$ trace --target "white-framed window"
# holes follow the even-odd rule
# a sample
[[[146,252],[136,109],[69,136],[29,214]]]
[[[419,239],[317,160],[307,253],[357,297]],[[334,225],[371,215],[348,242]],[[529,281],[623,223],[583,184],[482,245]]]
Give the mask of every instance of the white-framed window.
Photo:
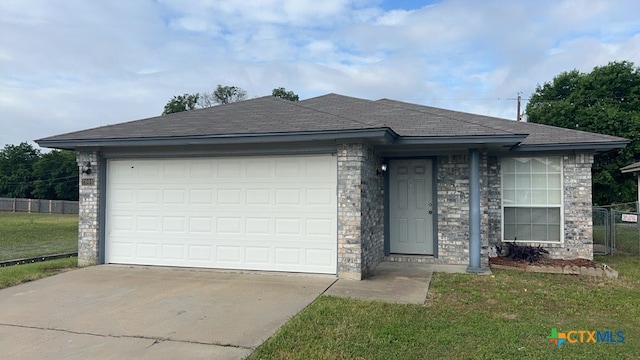
[[[563,206],[562,161],[561,157],[548,156],[550,157],[524,157],[502,158],[501,164],[502,182],[502,232],[504,241],[563,242]]]

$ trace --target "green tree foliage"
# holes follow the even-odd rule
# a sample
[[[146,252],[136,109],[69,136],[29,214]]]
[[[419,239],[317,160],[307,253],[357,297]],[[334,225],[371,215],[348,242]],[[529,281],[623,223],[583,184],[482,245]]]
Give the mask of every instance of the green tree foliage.
[[[30,197],[33,189],[33,175],[32,170],[35,163],[39,158],[40,154],[39,150],[35,149],[25,141],[17,145],[6,145],[0,152],[0,196],[7,197]]]
[[[597,155],[592,170],[594,187],[593,196],[594,203],[600,205],[636,201],[636,178],[630,174],[622,174],[619,169],[634,162],[640,161],[640,69],[630,61],[612,62],[605,66],[595,67],[591,73],[582,73],[575,70],[559,74],[550,82],[538,85],[527,106],[526,110],[530,122],[538,123],[622,137],[632,140],[624,149]]]
[[[272,96],[281,98],[286,100],[295,101],[299,101],[299,96],[292,91],[288,91],[283,87],[279,87],[272,90]]]
[[[34,198],[78,201],[78,168],[75,153],[71,151],[62,151],[54,150],[41,156],[39,160],[35,162],[33,166],[34,188],[32,194]]]
[[[247,92],[239,87],[233,86],[227,86],[217,85],[216,89],[210,93],[205,92],[199,93],[178,95],[169,100],[165,106],[162,115],[197,109],[206,108],[218,105],[226,104],[245,100],[247,96]]]
[[[78,168],[75,157],[75,153],[70,151],[53,151],[49,153],[43,154],[28,143],[24,142],[17,145],[6,145],[0,152],[0,197],[35,198],[58,200],[78,200]]]
[[[246,100],[247,95],[246,91],[238,87],[234,86],[227,86],[217,85],[216,89],[212,92],[213,99],[216,103],[221,105]]]
[[[193,110],[197,108],[199,98],[200,94],[196,93],[194,94],[187,94],[179,95],[175,96],[167,102],[161,115],[165,115],[189,110]]]

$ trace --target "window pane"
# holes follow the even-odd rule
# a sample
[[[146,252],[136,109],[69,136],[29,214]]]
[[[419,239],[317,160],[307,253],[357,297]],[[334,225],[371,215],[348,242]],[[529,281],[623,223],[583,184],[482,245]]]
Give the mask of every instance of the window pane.
[[[555,224],[559,225],[560,223],[560,208],[549,208],[548,211],[548,223],[551,224]]]
[[[516,167],[515,169],[517,173],[529,173],[530,171],[530,159],[526,158],[515,158]]]
[[[532,237],[531,230],[531,225],[517,225],[517,230],[516,232],[517,240],[532,240],[531,235]]]
[[[532,180],[532,186],[533,188],[546,189],[547,187],[547,175],[545,174],[533,174],[531,178]]]
[[[537,205],[546,205],[547,203],[547,191],[545,190],[533,190],[532,193],[532,199],[531,203]]]
[[[549,190],[548,193],[548,204],[553,205],[561,205],[561,191],[559,190]]]
[[[527,205],[531,204],[531,191],[522,190],[518,190],[516,194],[516,199],[515,203],[519,205]]]
[[[516,220],[516,214],[515,216],[516,210],[515,208],[505,208],[504,211],[504,223],[507,224],[515,224]]]
[[[516,208],[516,222],[519,224],[530,224],[531,222],[531,208]]]
[[[547,171],[547,159],[545,158],[536,158],[532,159],[532,172],[539,173],[546,173]]]
[[[531,240],[540,241],[547,241],[548,237],[547,230],[547,225],[532,225],[532,235]]]
[[[504,175],[503,176],[503,182],[502,187],[503,185],[503,189],[515,189],[515,175],[513,174],[506,174]]]
[[[504,240],[507,241],[511,241],[515,239],[516,235],[516,225],[511,224],[509,225],[505,224],[504,229]]]
[[[505,190],[503,193],[503,203],[506,204],[514,204],[515,202],[515,191],[511,190]]]
[[[548,160],[548,172],[552,172],[559,173],[561,172],[561,161],[560,157],[549,157]]]
[[[511,173],[515,172],[515,163],[514,159],[510,158],[503,158],[501,164],[501,169],[503,173]]]
[[[532,221],[531,219],[532,224],[547,224],[547,209],[545,208],[532,208],[531,211],[531,215]]]
[[[549,174],[548,177],[548,187],[551,189],[560,189],[561,187],[561,175],[559,174]]]
[[[561,235],[560,230],[561,232],[561,227],[558,225],[549,225],[548,228],[548,241],[560,241],[561,239]]]
[[[517,174],[516,177],[516,188],[519,189],[530,189],[531,187],[531,176],[528,174],[523,175],[521,174]]]

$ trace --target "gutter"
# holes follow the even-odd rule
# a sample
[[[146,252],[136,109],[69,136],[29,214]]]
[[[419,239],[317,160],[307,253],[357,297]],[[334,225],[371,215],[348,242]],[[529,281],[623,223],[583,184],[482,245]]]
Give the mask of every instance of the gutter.
[[[397,135],[387,128],[376,128],[378,129],[357,130],[280,133],[245,134],[214,135],[200,136],[168,137],[143,137],[88,139],[68,139],[56,140],[55,137],[50,139],[46,138],[34,140],[39,146],[53,148],[71,150],[82,147],[115,147],[138,146],[168,146],[201,145],[249,144],[295,142],[361,139],[376,140],[383,143],[393,143]]]
[[[599,142],[567,143],[552,144],[522,145],[517,145],[511,148],[510,151],[515,152],[528,152],[551,151],[581,150],[591,150],[597,152],[603,152],[611,150],[624,148],[631,140],[625,140],[623,141]]]

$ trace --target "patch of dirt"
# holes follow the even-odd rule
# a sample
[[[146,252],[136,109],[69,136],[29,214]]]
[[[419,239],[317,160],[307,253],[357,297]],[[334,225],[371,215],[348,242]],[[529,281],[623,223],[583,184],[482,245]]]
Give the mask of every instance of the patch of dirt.
[[[571,266],[574,265],[580,267],[593,267],[591,268],[599,267],[599,264],[591,260],[585,259],[572,259],[568,260],[564,259],[550,259],[544,258],[537,261],[533,263],[529,263],[525,261],[515,261],[503,256],[489,258],[489,263],[491,264],[507,266],[514,267],[525,268],[529,265],[535,265],[558,266],[563,267],[567,265]]]

